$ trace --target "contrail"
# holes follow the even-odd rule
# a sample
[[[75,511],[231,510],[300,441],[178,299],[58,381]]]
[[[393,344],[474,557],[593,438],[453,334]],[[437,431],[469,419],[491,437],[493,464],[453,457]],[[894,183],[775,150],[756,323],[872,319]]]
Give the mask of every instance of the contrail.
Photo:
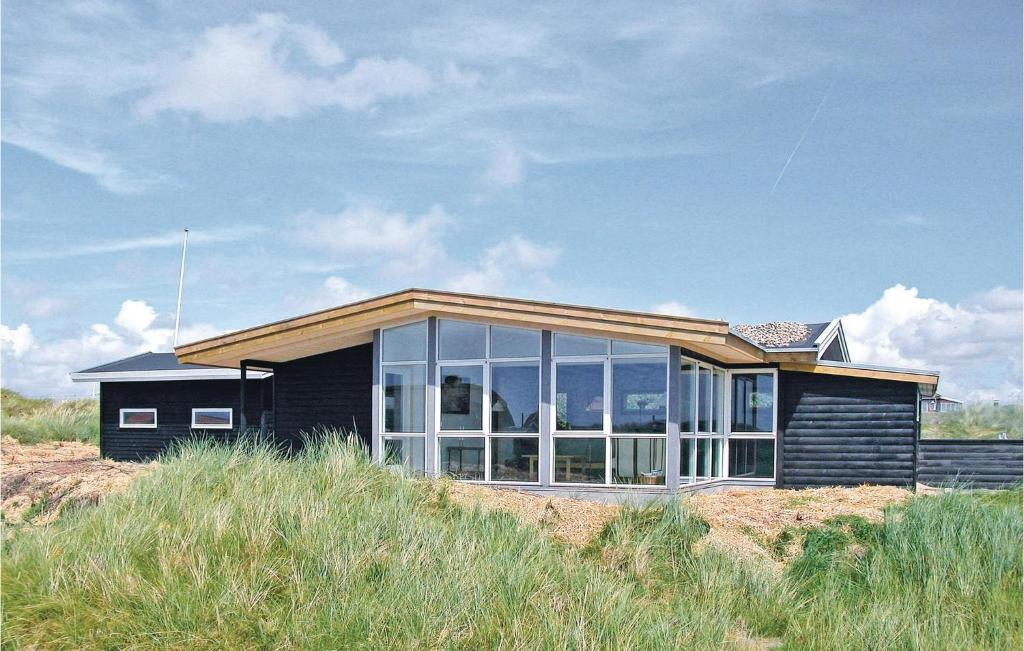
[[[772,187],[769,195],[773,194],[782,179],[795,155],[804,141],[810,129],[813,125],[819,113],[826,101],[836,81],[833,79],[820,101],[811,118],[791,153],[787,159]]]

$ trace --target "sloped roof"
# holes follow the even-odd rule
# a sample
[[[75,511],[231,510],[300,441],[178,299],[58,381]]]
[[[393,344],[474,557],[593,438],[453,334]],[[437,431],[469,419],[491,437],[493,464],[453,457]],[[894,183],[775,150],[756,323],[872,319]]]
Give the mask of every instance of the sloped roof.
[[[194,369],[205,369],[210,367],[204,365],[181,363],[173,352],[146,352],[140,354],[79,371],[77,373],[97,373],[151,371]]]
[[[173,352],[146,352],[69,374],[73,382],[152,381],[238,379],[241,372],[237,369],[222,368],[206,365],[181,363]],[[247,378],[260,379],[270,374],[264,371],[248,371]]]
[[[758,324],[740,324],[732,327],[735,332],[765,348],[810,348],[825,329],[829,326],[831,322],[815,323],[779,322],[769,322]]]

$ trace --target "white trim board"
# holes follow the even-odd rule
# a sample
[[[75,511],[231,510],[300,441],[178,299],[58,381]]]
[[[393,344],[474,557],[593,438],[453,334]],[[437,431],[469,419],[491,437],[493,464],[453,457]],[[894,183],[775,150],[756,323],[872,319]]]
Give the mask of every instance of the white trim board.
[[[200,369],[138,371],[103,372],[83,373],[71,373],[70,377],[73,382],[136,382],[182,380],[216,380],[220,379],[233,380],[240,380],[240,370],[224,368],[204,368]],[[247,371],[246,379],[262,379],[272,375],[272,372],[256,371]]]

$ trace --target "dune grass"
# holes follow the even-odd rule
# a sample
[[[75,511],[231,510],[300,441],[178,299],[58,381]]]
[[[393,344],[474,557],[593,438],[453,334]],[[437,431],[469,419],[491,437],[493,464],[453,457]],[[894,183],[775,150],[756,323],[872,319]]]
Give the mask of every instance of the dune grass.
[[[4,389],[0,391],[0,432],[13,437],[25,445],[49,441],[78,441],[99,445],[99,410],[98,401],[93,399],[57,400],[27,398],[12,390]]]
[[[641,649],[686,647],[700,649],[739,648],[775,640],[790,648],[1020,648],[1021,514],[1019,491],[994,498],[959,493],[915,499],[881,525],[836,521],[808,537],[804,556],[782,577],[713,548],[693,550],[708,528],[679,502],[627,510],[582,551],[558,543],[507,514],[460,508],[447,497],[442,484],[405,479],[369,463],[362,449],[333,438],[287,460],[254,443],[232,449],[196,442],[184,447],[118,497],[68,513],[50,527],[18,530],[4,541],[2,634],[5,647],[86,648],[518,648]]]
[[[922,412],[922,437],[932,439],[996,439],[1003,433],[1007,439],[1024,439],[1024,409],[1021,404],[1005,404],[1001,405],[981,404],[967,404],[962,410],[950,412]]]

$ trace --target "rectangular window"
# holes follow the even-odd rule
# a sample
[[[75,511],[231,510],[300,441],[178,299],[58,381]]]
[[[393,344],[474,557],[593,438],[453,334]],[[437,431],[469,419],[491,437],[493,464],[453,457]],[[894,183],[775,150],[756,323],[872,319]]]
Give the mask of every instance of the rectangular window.
[[[540,332],[536,330],[499,326],[491,326],[490,358],[527,358],[540,356]]]
[[[733,373],[732,378],[732,432],[759,432],[770,433],[774,431],[774,375],[770,373]]]
[[[608,340],[601,338],[562,334],[555,333],[553,337],[554,341],[554,356],[580,356],[607,355],[608,351]]]
[[[425,467],[425,437],[421,436],[411,437],[385,437],[384,442],[384,465],[403,468],[407,471],[417,475],[423,475]]]
[[[652,359],[615,359],[612,363],[612,427],[614,433],[666,433],[667,392],[667,363],[664,357]]]
[[[724,393],[723,389],[724,383],[725,373],[716,369],[713,373],[712,392],[711,431],[720,434],[724,432]]]
[[[233,409],[229,408],[193,408],[191,414],[191,427],[194,429],[231,429],[233,424]]]
[[[539,364],[535,362],[507,362],[490,364],[491,416],[491,432],[504,433],[520,432],[539,433]]]
[[[484,481],[485,477],[485,439],[481,437],[440,437],[439,442],[439,457],[441,473],[460,480]]]
[[[680,394],[680,433],[694,433],[695,383],[695,365],[691,363],[682,364],[679,376]]]
[[[612,340],[611,345],[611,352],[613,355],[626,354],[667,354],[667,347],[663,345],[656,345],[625,341]]]
[[[438,327],[439,349],[438,354],[440,360],[482,359],[486,357],[486,350],[487,326],[482,324],[448,320],[439,320]]]
[[[483,365],[463,365],[461,366],[440,366],[440,429],[444,431],[483,431]]]
[[[422,364],[402,364],[382,366],[384,401],[384,432],[425,432],[425,400],[426,366]]]
[[[698,387],[697,402],[698,400],[697,418],[698,432],[710,432],[710,422],[712,395],[711,394],[711,370],[707,368],[701,367],[698,374]]]
[[[662,438],[612,438],[611,442],[612,464],[612,484],[665,485],[665,456],[666,440]]]
[[[396,327],[384,329],[382,333],[382,361],[387,362],[418,361],[426,361],[427,335],[427,321],[418,322]]]
[[[699,479],[706,479],[711,476],[711,466],[710,443],[710,439],[701,438],[696,440],[696,477]]]
[[[556,429],[562,431],[576,430],[589,431],[603,431],[604,391],[604,362],[563,362],[556,365],[556,387],[555,396],[556,418]]]
[[[774,477],[775,453],[775,441],[771,439],[741,439],[731,438],[729,445],[729,475],[733,477],[770,478]]]
[[[535,437],[492,437],[490,441],[491,447],[491,481],[537,482],[539,478],[539,439]]]
[[[691,438],[681,438],[680,459],[680,475],[683,479],[685,483],[691,483],[695,472],[694,463],[695,456],[694,451],[695,439]]]
[[[119,411],[120,428],[147,428],[151,429],[157,427],[157,410],[154,408],[126,408]]]
[[[604,484],[606,480],[605,438],[555,438],[554,443],[554,482],[561,483]]]

